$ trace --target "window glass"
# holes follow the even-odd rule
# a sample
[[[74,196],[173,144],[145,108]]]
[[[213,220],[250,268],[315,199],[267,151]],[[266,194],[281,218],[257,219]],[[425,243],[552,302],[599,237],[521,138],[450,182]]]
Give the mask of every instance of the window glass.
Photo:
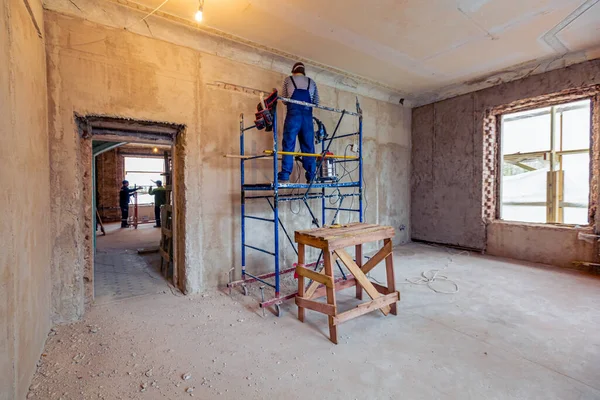
[[[590,100],[584,100],[565,104],[510,114],[502,116],[501,133],[502,169],[500,197],[500,218],[504,220],[541,223],[558,223],[588,225],[589,170],[590,160],[589,150],[590,134]],[[562,170],[563,178],[563,192],[556,195],[548,191],[548,179],[558,179]],[[563,212],[556,213],[546,212],[557,208]],[[554,125],[555,141],[551,140]]]
[[[137,187],[142,187],[142,189],[138,191],[138,204],[150,204],[154,202],[154,196],[147,194],[148,187],[157,185],[154,183],[158,180],[164,181],[164,177],[161,175],[164,170],[164,160],[159,158],[147,158],[125,157],[125,179],[129,181],[130,188]]]
[[[164,159],[160,158],[136,157],[125,157],[125,171],[158,171],[162,172],[164,169]]]
[[[574,105],[584,108],[570,109],[562,112],[562,129],[563,133],[562,142],[562,150],[568,150],[587,149],[590,145],[590,100],[585,100],[587,101],[574,103]]]
[[[539,109],[512,114],[504,117],[502,128],[503,132],[502,139],[502,146],[503,154],[508,154],[545,151],[550,149],[550,135],[551,121],[550,108]]]

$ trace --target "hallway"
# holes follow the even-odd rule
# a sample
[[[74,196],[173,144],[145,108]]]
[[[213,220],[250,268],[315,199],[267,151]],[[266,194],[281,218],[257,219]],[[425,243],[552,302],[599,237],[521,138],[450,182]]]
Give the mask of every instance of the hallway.
[[[136,231],[134,228],[120,229],[119,223],[105,224],[106,236],[97,236],[97,249],[95,257],[94,285],[95,297],[94,304],[98,305],[110,303],[117,300],[151,294],[159,293],[167,288],[167,283],[160,273],[160,255],[156,252],[142,255],[138,254],[138,249],[156,247],[160,240],[160,230],[153,228],[152,224],[141,224]]]

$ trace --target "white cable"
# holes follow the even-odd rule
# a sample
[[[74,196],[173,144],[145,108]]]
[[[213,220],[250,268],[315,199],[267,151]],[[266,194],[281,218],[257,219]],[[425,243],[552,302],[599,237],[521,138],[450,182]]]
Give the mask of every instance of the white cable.
[[[141,19],[138,21],[137,21],[126,27],[124,28],[127,30],[128,30],[133,26],[141,22],[146,20],[148,17],[152,15],[166,4],[169,0],[164,0],[161,4],[145,16]]]
[[[431,290],[437,293],[444,294],[454,294],[459,292],[459,286],[455,281],[448,279],[447,276],[440,275],[438,274],[448,268],[453,261],[452,257],[448,257],[448,261],[442,269],[433,269],[421,272],[421,276],[413,279],[406,278],[404,282],[396,282],[396,284],[405,284],[426,285]],[[439,290],[431,285],[439,281],[447,281],[455,287],[455,291],[447,291]],[[470,256],[469,251],[461,251],[457,253],[453,253],[447,247],[431,244],[429,244],[430,246],[443,248],[448,253],[452,256],[457,255],[465,255]],[[384,283],[380,282],[376,279],[367,274],[367,276],[376,282],[383,285]]]

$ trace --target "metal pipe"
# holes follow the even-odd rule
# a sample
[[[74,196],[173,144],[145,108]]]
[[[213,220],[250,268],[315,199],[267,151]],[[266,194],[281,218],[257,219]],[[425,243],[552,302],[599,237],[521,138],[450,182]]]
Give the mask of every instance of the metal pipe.
[[[244,244],[244,246],[261,252],[275,256],[275,253],[267,251],[268,250],[263,249],[253,246],[246,244]]]
[[[359,222],[364,222],[363,207],[363,122],[362,111],[359,104],[358,97],[356,97],[356,101],[357,113],[359,113],[359,174],[359,178],[358,182],[359,186]]]
[[[279,223],[292,247],[297,255],[298,255],[298,250],[297,250],[295,245],[285,227],[280,219],[279,218]],[[267,198],[267,200],[272,210],[274,211],[274,208],[272,204],[271,203],[270,199]]]
[[[277,133],[278,131],[277,110],[276,107],[273,111],[273,169],[274,177],[273,181],[274,185],[274,207],[273,205],[274,220],[279,222],[278,197],[278,137]],[[275,297],[278,297],[280,292],[280,273],[279,234],[279,225],[275,222],[274,227],[275,273]]]
[[[278,100],[279,100],[285,103],[291,103],[300,105],[313,108],[321,109],[334,112],[341,113],[345,113],[350,115],[359,116],[359,114],[357,113],[352,112],[344,110],[340,110],[335,108],[329,107],[328,106],[316,105],[312,103],[305,102],[279,96],[278,95]]]
[[[241,248],[242,256],[241,254],[242,267],[242,280],[246,279],[245,278],[246,254],[245,247],[245,199],[244,182],[245,178],[244,171],[244,159],[240,159],[240,166],[241,174],[240,172],[241,188]],[[244,116],[242,112],[240,115],[240,153],[243,157],[244,153]]]
[[[275,288],[276,287],[272,284],[263,280],[260,278],[249,273],[246,273],[246,275],[250,276],[253,280],[258,281],[262,283],[271,287]]]
[[[259,217],[246,215],[246,216],[243,217],[245,218],[259,220],[269,222],[276,222],[272,219],[265,218]]]
[[[299,156],[308,157],[333,158],[331,159],[345,159],[356,160],[359,158],[355,156],[344,156],[340,155],[317,153],[292,152],[286,151],[279,151],[278,154],[283,155]],[[273,150],[264,150],[265,155],[273,155]]]

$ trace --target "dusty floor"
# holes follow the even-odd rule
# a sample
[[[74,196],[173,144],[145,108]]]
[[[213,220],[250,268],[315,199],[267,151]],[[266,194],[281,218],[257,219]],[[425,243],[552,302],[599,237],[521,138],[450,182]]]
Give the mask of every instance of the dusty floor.
[[[540,399],[582,400],[600,399],[600,278],[592,276],[476,255],[460,254],[419,244],[412,244],[395,249],[395,265],[398,283],[419,276],[423,270],[447,267],[443,273],[459,285],[460,291],[453,295],[436,293],[423,285],[401,284],[402,299],[397,318],[375,312],[340,325],[340,345],[333,345],[326,337],[326,317],[307,310],[307,324],[297,322],[293,302],[285,303],[280,319],[269,313],[265,318],[257,307],[258,290],[254,287],[248,298],[235,291],[232,297],[217,291],[195,296],[175,295],[169,290],[95,306],[80,323],[58,327],[50,335],[28,398],[50,399],[178,399],[192,396],[203,399],[323,398],[328,399]],[[350,289],[340,293],[339,298],[349,307],[355,303]],[[436,288],[451,291],[451,284],[440,282]],[[382,281],[382,271],[379,266],[373,276]]]
[[[126,229],[120,229],[120,223],[105,224],[106,236],[97,235],[97,250],[94,262],[94,282],[95,304],[99,305],[122,299],[154,293],[159,293],[167,288],[167,283],[160,273],[160,256],[157,252],[144,255],[139,255],[137,249],[155,247],[160,243],[160,229],[155,229],[152,224],[140,224],[137,230],[132,228]]]

